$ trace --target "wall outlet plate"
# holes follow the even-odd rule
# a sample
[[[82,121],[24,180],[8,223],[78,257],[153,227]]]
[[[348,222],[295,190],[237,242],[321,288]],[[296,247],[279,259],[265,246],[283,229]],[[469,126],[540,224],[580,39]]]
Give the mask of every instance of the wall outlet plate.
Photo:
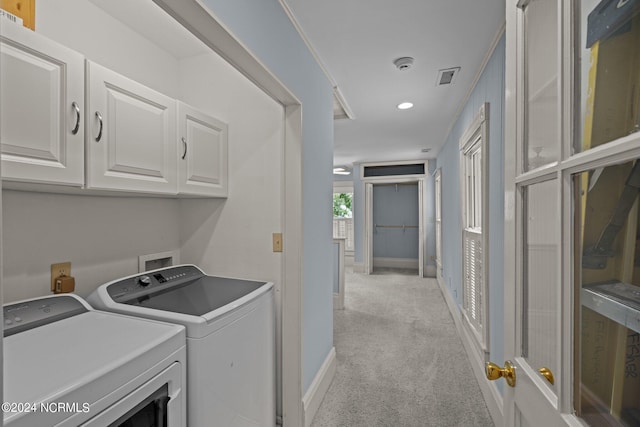
[[[283,246],[282,233],[273,233],[273,252],[283,252]]]
[[[56,287],[56,279],[62,276],[71,276],[71,262],[65,262],[61,263],[51,264],[51,292],[55,291]]]

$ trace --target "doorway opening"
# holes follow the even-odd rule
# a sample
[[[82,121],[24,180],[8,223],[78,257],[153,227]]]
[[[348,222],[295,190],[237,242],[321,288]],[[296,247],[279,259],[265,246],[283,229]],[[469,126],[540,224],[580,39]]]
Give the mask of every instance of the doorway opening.
[[[365,183],[365,270],[367,274],[378,274],[391,270],[424,277],[424,224],[423,203],[424,179],[408,178],[391,179]]]

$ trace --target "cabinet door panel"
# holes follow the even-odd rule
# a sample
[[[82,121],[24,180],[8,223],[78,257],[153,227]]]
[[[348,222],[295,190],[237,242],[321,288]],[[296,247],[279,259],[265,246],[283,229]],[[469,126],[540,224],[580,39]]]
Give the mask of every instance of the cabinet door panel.
[[[92,118],[88,139],[88,187],[92,188],[172,194],[176,194],[175,127],[175,101],[168,97],[96,64],[88,62],[89,90],[87,115]]]
[[[8,25],[1,26],[0,58],[0,122],[0,139],[2,147],[2,177],[6,180],[52,183],[81,186],[84,182],[84,133],[81,113],[84,102],[84,58],[79,54],[20,26]]]
[[[227,179],[228,175],[227,164],[227,151],[228,145],[226,124],[195,109],[179,101],[178,106],[179,129],[181,142],[179,165],[179,192],[185,194],[222,197],[226,197],[228,193]]]

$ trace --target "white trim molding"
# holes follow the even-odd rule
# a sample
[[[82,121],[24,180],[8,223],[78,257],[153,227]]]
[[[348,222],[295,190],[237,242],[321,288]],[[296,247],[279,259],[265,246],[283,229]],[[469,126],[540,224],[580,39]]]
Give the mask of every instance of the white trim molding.
[[[201,0],[152,0],[237,70],[264,91],[270,97],[284,106],[284,136],[282,206],[283,211],[282,226],[285,249],[282,260],[282,281],[280,289],[279,321],[281,337],[278,359],[278,395],[281,394],[282,420],[285,426],[303,426],[304,411],[302,399],[303,395],[302,384],[303,372],[302,363],[303,275],[303,260],[302,181],[302,105],[298,98],[249,50]]]
[[[324,62],[306,34],[303,30],[293,11],[286,0],[279,0],[281,7],[298,33],[316,62],[332,86],[333,90],[334,100],[341,108],[347,118],[353,120],[355,116],[338,86],[335,80],[324,63]]]
[[[409,269],[419,269],[419,260],[412,258],[400,258],[378,257],[373,257],[373,263],[374,267],[390,268]]]
[[[474,333],[472,335],[476,337],[478,352],[485,358],[489,357],[490,333],[489,320],[490,316],[489,275],[489,264],[490,250],[488,236],[490,235],[488,178],[489,166],[489,103],[483,103],[459,140],[460,158],[460,184],[462,237],[461,246],[461,252],[463,256],[462,268],[463,286],[463,318],[465,322]],[[471,164],[474,151],[479,148],[480,152],[480,219],[478,219],[476,200],[473,196],[475,184],[471,184],[467,178],[477,174],[476,167]],[[468,275],[466,271],[468,262],[472,264],[479,262],[481,265],[478,276]],[[479,288],[470,294],[466,291],[470,285],[467,280],[481,281]],[[477,307],[480,303],[480,313],[466,313],[467,309],[473,306]],[[475,254],[480,251],[479,259]]]
[[[366,272],[366,268],[364,263],[356,263],[354,260],[353,268],[353,272],[356,273],[361,274],[365,274]]]
[[[428,265],[426,266],[425,267],[425,277],[432,278],[436,278],[437,274],[437,268],[439,267],[432,265]]]
[[[304,418],[304,427],[310,427],[311,424],[332,382],[336,372],[336,356],[335,347],[332,347],[330,351],[303,398]]]

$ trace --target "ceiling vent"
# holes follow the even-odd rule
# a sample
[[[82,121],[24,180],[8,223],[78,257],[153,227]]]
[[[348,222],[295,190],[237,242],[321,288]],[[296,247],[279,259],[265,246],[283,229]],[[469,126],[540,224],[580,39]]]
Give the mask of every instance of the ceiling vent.
[[[460,67],[456,67],[452,68],[439,70],[437,79],[436,86],[449,85],[454,83],[460,70]]]

